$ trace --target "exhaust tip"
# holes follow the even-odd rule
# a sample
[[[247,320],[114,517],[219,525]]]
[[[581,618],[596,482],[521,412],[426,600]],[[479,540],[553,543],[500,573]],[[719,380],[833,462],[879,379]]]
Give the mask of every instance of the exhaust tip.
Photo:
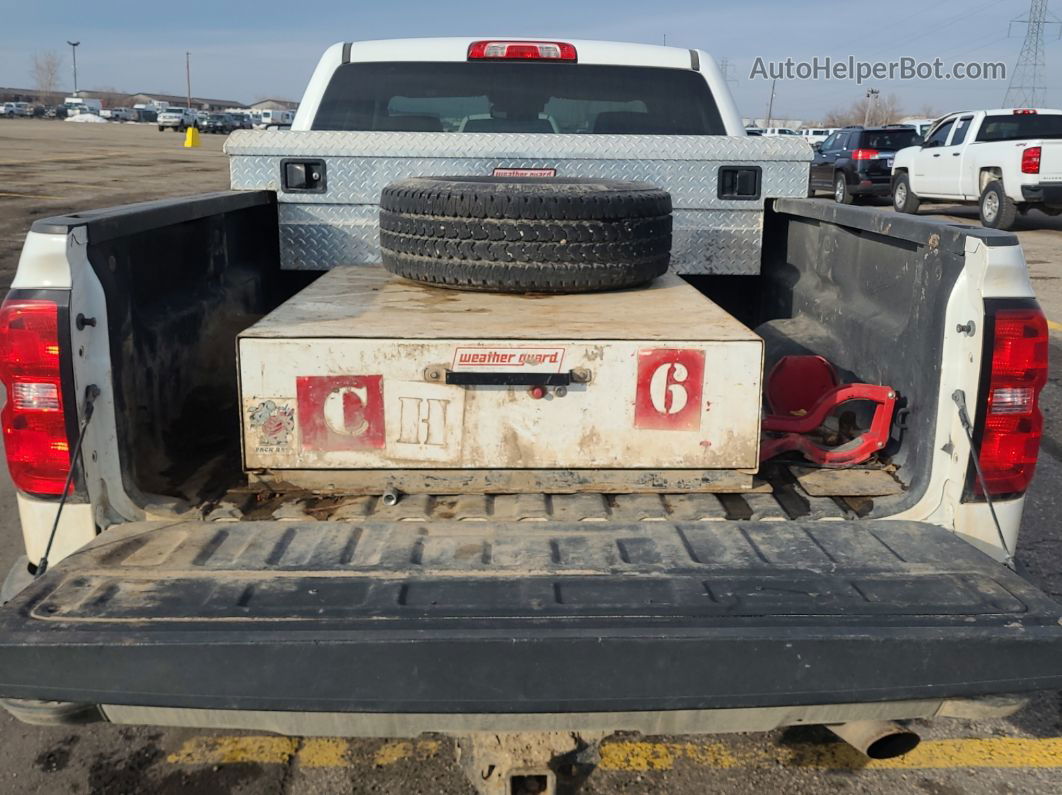
[[[827,725],[828,729],[861,753],[872,759],[891,759],[908,753],[920,744],[920,735],[896,722],[867,720],[850,722],[842,724]]]
[[[866,750],[866,755],[872,759],[890,759],[904,755],[915,749],[920,743],[921,739],[919,735],[906,729],[883,737],[871,743]]]

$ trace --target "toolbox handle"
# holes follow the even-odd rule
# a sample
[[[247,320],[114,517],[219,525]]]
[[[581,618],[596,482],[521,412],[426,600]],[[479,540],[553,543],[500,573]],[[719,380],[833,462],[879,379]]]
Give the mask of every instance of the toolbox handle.
[[[444,381],[448,384],[467,386],[569,386],[573,381],[572,373],[514,372],[470,372],[464,371],[456,372],[447,370]]]

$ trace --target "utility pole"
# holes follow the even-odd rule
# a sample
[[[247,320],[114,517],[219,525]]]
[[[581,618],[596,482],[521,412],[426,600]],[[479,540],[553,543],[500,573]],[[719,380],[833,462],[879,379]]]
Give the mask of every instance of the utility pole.
[[[77,67],[76,54],[77,48],[80,44],[80,41],[69,41],[68,39],[67,44],[71,46],[72,50],[73,76],[74,87],[73,94],[74,98],[78,96],[77,74]]]
[[[191,110],[191,100],[190,77],[190,53],[186,51],[186,89],[187,107]]]
[[[776,78],[772,79],[770,97],[767,112],[767,118],[764,127],[770,128],[772,125],[773,104],[775,96]]]
[[[1046,25],[1059,25],[1059,37],[1062,37],[1062,25],[1056,17],[1048,12],[1046,0],[1031,0],[1029,10],[1026,16],[1017,18],[1011,22],[1011,28],[1016,24],[1026,25],[1026,35],[1011,78],[1003,103],[1005,107],[1037,107],[1043,104],[1045,89],[1045,74],[1046,68],[1044,44],[1044,32]]]
[[[876,105],[877,99],[880,93],[878,89],[867,89],[866,96],[867,100],[863,125],[864,127],[869,126],[870,122],[872,109],[874,109]]]

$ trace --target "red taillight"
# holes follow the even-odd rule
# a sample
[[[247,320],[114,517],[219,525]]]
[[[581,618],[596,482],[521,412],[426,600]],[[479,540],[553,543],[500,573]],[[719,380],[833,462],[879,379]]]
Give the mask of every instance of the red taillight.
[[[1036,115],[1037,111],[1034,109],[1016,109],[1012,111],[1014,115]]]
[[[577,61],[576,48],[571,44],[559,42],[502,41],[485,40],[472,43],[468,48],[468,60],[491,59]]]
[[[0,376],[7,391],[7,402],[0,416],[10,473],[16,487],[31,494],[53,496],[61,494],[70,468],[70,455],[61,382],[57,303],[44,300],[21,300],[8,298],[0,307]]]
[[[1042,417],[1038,405],[1038,396],[1047,379],[1049,339],[1045,316],[1038,308],[1002,309],[996,312],[990,373],[979,456],[979,460],[985,481],[984,489],[977,483],[977,493],[999,496],[1023,493],[1028,487],[1035,469],[1042,432]]]
[[[879,154],[878,150],[861,148],[853,151],[852,159],[857,160],[867,160],[877,158]]]
[[[1021,167],[1021,172],[1025,174],[1039,174],[1041,163],[1041,147],[1029,147],[1022,152]]]

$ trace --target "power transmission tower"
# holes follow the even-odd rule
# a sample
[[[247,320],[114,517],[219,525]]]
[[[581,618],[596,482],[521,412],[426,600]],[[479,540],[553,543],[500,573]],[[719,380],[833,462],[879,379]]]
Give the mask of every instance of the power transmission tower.
[[[1049,25],[1059,25],[1059,36],[1062,37],[1062,25],[1056,17],[1047,11],[1048,0],[1031,0],[1029,10],[1026,16],[1017,18],[1011,22],[1011,27],[1017,24],[1026,26],[1026,33],[1022,48],[1017,60],[1003,103],[1004,107],[1037,107],[1043,104],[1045,92],[1045,78],[1046,64],[1044,42],[1044,30]]]
[[[729,85],[737,85],[737,80],[734,76],[734,67],[727,56],[721,56],[718,61],[718,66],[725,82]]]

